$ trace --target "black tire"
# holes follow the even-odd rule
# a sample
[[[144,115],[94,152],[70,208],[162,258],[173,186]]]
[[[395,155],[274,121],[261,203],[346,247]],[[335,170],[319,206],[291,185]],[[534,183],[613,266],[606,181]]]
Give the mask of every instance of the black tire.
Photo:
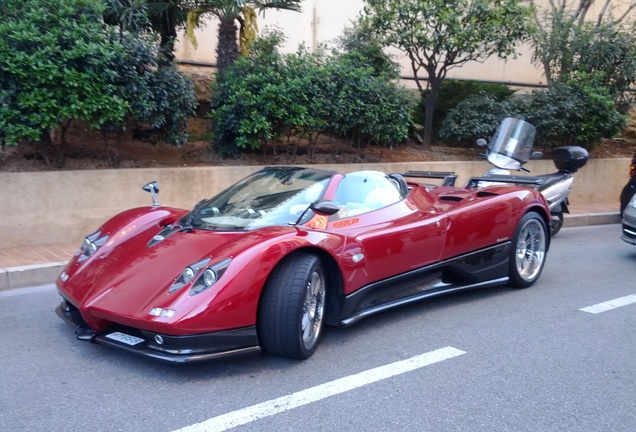
[[[525,288],[530,286],[537,280],[541,273],[544,266],[548,247],[548,237],[546,224],[542,217],[535,212],[528,212],[521,219],[516,227],[513,239],[509,265],[509,276],[511,285],[518,288]]]
[[[563,226],[564,220],[564,214],[562,210],[562,206],[561,205],[551,213],[550,226],[551,236],[555,236],[560,230]]]
[[[260,301],[257,327],[260,344],[265,352],[272,355],[294,359],[306,359],[314,353],[319,342],[324,324],[326,297],[325,272],[319,257],[309,253],[297,253],[288,257],[276,267],[266,282]]]

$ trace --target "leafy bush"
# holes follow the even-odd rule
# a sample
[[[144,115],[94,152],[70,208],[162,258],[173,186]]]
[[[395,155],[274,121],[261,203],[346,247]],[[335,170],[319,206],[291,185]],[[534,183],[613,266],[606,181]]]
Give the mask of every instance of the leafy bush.
[[[133,118],[137,121],[148,125],[150,131],[161,136],[165,140],[179,147],[187,142],[187,135],[186,130],[188,118],[194,114],[196,107],[196,98],[192,81],[187,77],[175,66],[165,66],[147,72],[144,77],[145,85],[148,97],[140,100],[137,105],[143,105],[133,111]]]
[[[122,53],[122,47],[101,20],[103,8],[102,3],[87,0],[7,0],[0,3],[0,15],[4,16],[0,24],[0,101],[0,130],[4,131],[4,139],[8,145],[16,145],[22,140],[38,141],[43,137],[48,137],[49,130],[73,119],[87,120],[97,125],[110,121],[122,121],[127,108],[127,102],[118,96],[112,81],[114,73],[107,68],[111,60]]]
[[[276,48],[282,41],[282,36],[278,33],[273,33],[265,38],[258,39],[253,43],[249,56],[239,58],[230,66],[217,76],[216,80],[212,85],[212,95],[210,116],[214,133],[214,148],[222,154],[236,156],[242,150],[255,150],[275,136],[280,134],[282,130],[274,130],[276,118],[283,120],[288,115],[289,103],[294,102],[282,91],[283,71],[282,59]]]
[[[450,110],[443,122],[439,136],[451,143],[468,143],[472,145],[477,138],[487,138],[492,136],[503,119],[510,116],[519,116],[521,112],[516,101],[510,98],[499,101],[493,95],[482,92],[471,96],[459,103],[455,108]]]
[[[265,149],[266,144],[275,143],[283,137],[297,136],[309,140],[311,158],[315,141],[319,134],[328,131],[350,137],[358,142],[386,143],[403,141],[408,135],[410,100],[408,93],[383,75],[379,76],[373,68],[363,67],[349,55],[327,55],[323,50],[312,54],[301,45],[295,54],[281,55],[277,49],[283,38],[278,32],[254,42],[249,57],[241,58],[218,77],[213,87],[211,119],[214,132],[214,147],[224,155],[235,155],[242,150]]]
[[[434,134],[443,138],[440,134],[443,123],[449,112],[455,108],[461,102],[475,95],[484,94],[489,95],[497,101],[504,101],[512,95],[514,91],[504,84],[494,83],[486,83],[474,81],[446,80],[442,82],[434,113],[433,124]],[[420,102],[415,108],[413,112],[413,119],[414,123],[424,125],[425,108]]]
[[[114,57],[108,67],[115,72],[112,83],[115,87],[118,96],[128,103],[126,117],[120,122],[112,122],[103,126],[110,131],[124,130],[126,123],[134,123],[137,130],[141,130],[147,135],[152,135],[178,146],[184,144],[187,140],[186,128],[188,118],[193,115],[196,108],[196,99],[193,82],[174,65],[159,66],[156,60],[159,48],[156,44],[135,34],[124,34],[120,40],[124,49],[123,55]]]
[[[601,88],[614,99],[619,111],[626,113],[634,101],[634,89],[636,82],[636,38],[633,15],[625,13],[619,16],[615,15],[609,2],[599,10],[590,7],[590,2],[568,2],[564,1],[545,4],[536,11],[535,18],[537,25],[532,35],[533,55],[533,62],[543,68],[549,86],[556,82],[576,82],[580,85]],[[590,17],[593,12],[598,13],[597,17]]]
[[[452,142],[472,142],[479,137],[490,137],[505,117],[511,116],[525,119],[537,127],[537,142],[547,146],[557,146],[574,144],[591,147],[602,138],[608,138],[617,134],[625,124],[625,119],[616,108],[613,98],[603,88],[575,86],[556,82],[550,89],[533,91],[530,95],[509,98],[500,102],[490,95],[482,94],[473,96],[457,105],[446,118],[440,132],[441,137]]]
[[[50,163],[47,147],[50,142],[50,130],[59,128],[61,132],[57,163],[63,164],[66,131],[72,120],[87,121],[104,132],[113,131],[122,132],[129,121],[143,124],[153,132],[176,144],[185,143],[187,119],[194,111],[196,101],[192,83],[174,67],[159,68],[156,59],[158,48],[156,43],[137,34],[131,34],[103,23],[104,3],[87,0],[8,0],[0,4],[3,20],[0,24],[0,125],[2,144],[14,145],[24,140],[41,142],[41,152],[45,160]]]
[[[377,75],[374,69],[369,67],[361,67],[347,57],[343,58],[335,57],[328,67],[329,80],[335,84],[335,95],[328,95],[322,102],[330,105],[331,113],[329,123],[333,132],[351,138],[359,144],[363,142],[379,144],[398,143],[407,139],[410,123],[410,110],[413,104],[413,99],[407,90]]]
[[[494,98],[496,101],[501,102],[507,99],[516,92],[510,89],[507,85],[496,83],[488,83],[473,81],[445,80],[442,84],[436,107],[436,112],[439,113],[439,119],[442,120],[450,110],[469,97],[473,95],[482,94],[486,94]]]
[[[363,21],[359,21],[354,23],[351,27],[345,29],[343,33],[337,40],[338,47],[341,51],[340,55],[342,59],[349,61],[360,67],[372,67],[375,76],[383,76],[389,79],[399,79],[400,67],[399,63],[395,62],[391,56],[384,52],[384,48],[380,41],[373,37],[372,31],[368,29]]]
[[[575,144],[590,147],[597,143],[601,138],[610,138],[617,134],[625,124],[625,119],[616,108],[614,100],[605,89],[592,87],[579,87],[562,83],[555,83],[551,88],[545,91],[535,91],[525,108],[527,120],[537,127],[537,141],[545,145],[555,146]]]

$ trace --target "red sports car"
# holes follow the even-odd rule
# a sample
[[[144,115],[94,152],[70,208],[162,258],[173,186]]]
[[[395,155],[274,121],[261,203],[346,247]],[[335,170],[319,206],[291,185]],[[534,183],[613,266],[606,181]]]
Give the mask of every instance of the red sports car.
[[[153,196],[153,206],[129,210],[117,215],[88,237],[56,281],[63,300],[56,313],[76,327],[77,337],[167,361],[186,362],[261,351],[283,357],[305,359],[317,348],[324,325],[348,326],[369,315],[421,299],[460,290],[505,285],[522,288],[534,284],[543,269],[549,245],[549,209],[543,196],[532,187],[533,178],[504,176],[472,179],[466,187],[455,187],[452,173],[417,172],[389,175],[372,170],[347,174],[301,167],[268,167],[251,175],[216,196],[199,202],[191,211],[160,206],[156,202],[157,183],[144,186]],[[429,177],[444,178],[442,186],[419,183]]]

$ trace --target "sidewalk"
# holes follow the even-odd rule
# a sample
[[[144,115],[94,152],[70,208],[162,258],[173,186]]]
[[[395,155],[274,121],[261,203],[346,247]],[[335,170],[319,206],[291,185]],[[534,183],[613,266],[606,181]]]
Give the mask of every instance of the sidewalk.
[[[28,246],[0,249],[0,291],[23,287],[53,283],[66,263],[80,246],[78,242],[72,243]]]
[[[66,263],[80,246],[78,242],[71,243],[28,246],[12,248],[0,248],[0,291],[36,285],[42,285],[54,282]],[[620,219],[618,208],[618,203],[615,207],[606,205],[570,206],[571,214],[566,214],[564,225],[566,227],[619,223]]]

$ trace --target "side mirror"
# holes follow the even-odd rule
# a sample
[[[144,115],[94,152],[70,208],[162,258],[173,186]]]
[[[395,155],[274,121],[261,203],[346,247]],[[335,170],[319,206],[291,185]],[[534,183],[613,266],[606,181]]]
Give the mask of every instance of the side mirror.
[[[340,206],[335,203],[335,202],[327,200],[312,203],[309,208],[315,212],[321,215],[329,216],[335,214],[340,210]]]
[[[533,151],[531,154],[530,158],[533,159],[541,159],[543,156],[543,152],[539,151]]]
[[[152,197],[153,204],[153,208],[159,206],[157,199],[157,195],[159,191],[159,185],[157,181],[154,181],[144,185],[142,189],[150,193]]]
[[[480,147],[485,147],[489,144],[487,142],[484,138],[480,138],[476,140],[476,145]]]

